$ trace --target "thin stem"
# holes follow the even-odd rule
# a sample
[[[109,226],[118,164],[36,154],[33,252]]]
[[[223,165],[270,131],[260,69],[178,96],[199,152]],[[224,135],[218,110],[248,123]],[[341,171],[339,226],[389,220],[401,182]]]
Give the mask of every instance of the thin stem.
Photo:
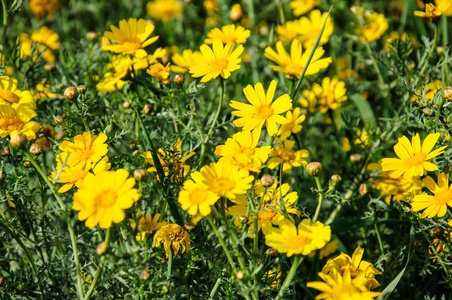
[[[313,218],[311,222],[314,223],[317,221],[321,208],[323,202],[324,196],[320,182],[319,176],[314,176],[315,179],[319,195],[318,193],[319,200],[318,198],[318,205],[316,209],[316,211]]]
[[[172,272],[173,257],[174,255],[173,250],[170,246],[169,251],[169,252],[167,271],[167,280],[170,280]]]
[[[439,107],[438,108],[437,113],[436,111],[435,126],[435,132],[438,132],[438,126],[439,128],[438,122],[439,124],[439,119],[441,112],[442,108],[446,101],[446,97],[443,97]]]
[[[438,37],[438,25],[436,24],[434,24],[435,30],[434,36],[434,40],[432,46],[428,55],[420,72],[421,77],[424,73],[428,65],[429,61],[435,50],[437,45]]]
[[[237,271],[236,267],[228,248],[227,247],[224,241],[220,235],[218,229],[214,223],[211,216],[210,215],[206,217],[210,225],[214,231],[225,253],[232,268],[234,273],[238,272]]]
[[[304,260],[300,259],[300,256],[295,256],[293,261],[292,266],[290,270],[288,275],[283,283],[279,292],[275,300],[280,300],[292,282],[295,275],[297,271],[299,264]]]
[[[188,103],[193,116],[195,120],[195,123],[199,133],[202,142],[203,140],[204,142],[204,138],[202,130],[198,119],[194,108],[189,96],[186,91],[184,86],[182,84],[182,89],[186,99]]]
[[[3,60],[3,53],[5,53],[6,41],[6,36],[8,24],[8,10],[6,2],[6,0],[1,0],[3,13],[3,24],[2,35],[0,57],[0,64]]]

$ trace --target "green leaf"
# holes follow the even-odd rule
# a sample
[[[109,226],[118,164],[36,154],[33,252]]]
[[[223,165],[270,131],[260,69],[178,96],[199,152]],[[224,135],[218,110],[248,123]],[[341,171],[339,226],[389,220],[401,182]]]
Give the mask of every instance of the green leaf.
[[[376,128],[377,124],[375,116],[373,111],[369,103],[359,94],[354,94],[349,97],[352,101],[359,111],[362,119],[366,127],[371,128]]]

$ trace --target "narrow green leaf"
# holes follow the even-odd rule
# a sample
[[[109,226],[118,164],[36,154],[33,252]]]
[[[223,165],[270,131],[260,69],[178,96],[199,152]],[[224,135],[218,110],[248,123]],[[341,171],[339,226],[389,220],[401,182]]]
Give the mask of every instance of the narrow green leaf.
[[[375,116],[373,111],[369,103],[359,94],[354,94],[349,97],[353,102],[359,111],[362,119],[366,127],[371,128],[376,128],[377,124]]]

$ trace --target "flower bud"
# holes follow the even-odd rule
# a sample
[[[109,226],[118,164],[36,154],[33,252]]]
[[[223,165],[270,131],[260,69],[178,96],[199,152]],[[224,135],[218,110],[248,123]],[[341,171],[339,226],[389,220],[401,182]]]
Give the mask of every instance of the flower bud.
[[[132,156],[136,156],[140,154],[139,150],[135,150],[132,154]]]
[[[124,103],[123,101],[123,107],[126,108],[130,107],[130,102],[129,101],[125,101]]]
[[[68,87],[64,92],[64,97],[69,100],[71,101],[75,101],[77,99],[78,95],[77,89],[74,87]]]
[[[359,190],[360,195],[363,196],[367,194],[368,192],[368,187],[367,185],[363,183],[363,184],[360,185]]]
[[[129,144],[129,149],[131,149],[131,150],[136,148],[137,146],[138,145],[134,142],[133,142]]]
[[[102,242],[97,246],[96,251],[96,253],[100,256],[102,256],[106,254],[110,251],[110,247],[108,243],[104,242]]]
[[[0,286],[4,283],[4,279],[5,279],[3,275],[0,274]]]
[[[59,130],[57,131],[56,131],[55,135],[55,139],[58,140],[59,140],[63,139],[65,135],[64,136],[64,132],[63,130]]]
[[[8,146],[4,146],[6,147],[1,148],[0,152],[1,156],[6,156],[10,155],[10,148]]]
[[[438,227],[437,226],[433,227],[430,231],[431,236],[432,235],[436,235],[440,233],[441,231],[442,230]]]
[[[11,136],[10,141],[10,145],[14,148],[18,149],[22,148],[26,146],[28,142],[27,138],[24,134],[18,133]]]
[[[192,221],[188,221],[184,224],[184,228],[189,232],[191,232],[195,227],[196,226],[195,223],[191,222]]]
[[[32,154],[37,155],[41,154],[44,150],[41,144],[37,143],[33,143],[30,148],[29,152]]]
[[[350,161],[353,163],[357,163],[361,161],[362,159],[362,155],[360,154],[353,154],[351,155],[350,156]]]
[[[277,250],[273,248],[270,248],[266,250],[265,254],[270,257],[277,257],[279,254],[278,250]]]
[[[64,118],[63,116],[56,116],[54,119],[55,124],[59,124],[63,122]]]
[[[90,31],[91,32],[87,32],[86,37],[88,41],[94,41],[98,38],[98,34],[96,32]]]
[[[336,174],[335,174],[331,176],[331,181],[335,184],[336,184],[342,181],[342,179],[340,175]]]
[[[306,170],[309,175],[314,176],[318,176],[322,170],[322,164],[319,162],[311,162],[306,166]]]
[[[144,105],[143,110],[145,114],[149,114],[153,109],[153,105],[149,104],[145,104],[147,105]]]
[[[171,79],[169,78],[164,78],[160,81],[164,84],[167,85],[171,84]]]
[[[170,289],[167,285],[163,285],[162,289],[162,293],[164,293],[165,294],[170,292]]]
[[[428,116],[429,115],[433,112],[433,110],[427,107],[425,107],[422,111],[424,115]]]
[[[31,167],[31,163],[29,161],[25,161],[23,166],[26,168],[30,168]]]
[[[76,88],[78,93],[84,95],[86,93],[87,89],[88,88],[84,85],[80,85]]]
[[[261,182],[264,187],[270,187],[274,184],[274,180],[272,176],[268,175],[263,175],[261,179]]]
[[[444,88],[443,92],[443,96],[446,100],[447,101],[452,101],[452,86],[447,86],[449,87]]]
[[[146,176],[146,171],[143,169],[136,169],[134,172],[134,177],[136,181],[142,181]]]
[[[46,63],[44,66],[44,70],[48,71],[49,72],[55,69],[55,64],[53,63]]]
[[[173,79],[173,81],[176,85],[181,86],[184,82],[184,75],[181,74],[177,74]]]
[[[151,274],[149,270],[144,270],[141,275],[141,277],[140,275],[141,280],[146,281],[151,277]]]
[[[242,280],[244,276],[244,273],[242,271],[238,271],[236,274],[236,279],[238,280]]]
[[[243,13],[242,9],[240,5],[241,4],[234,4],[231,8],[231,13],[230,11],[229,17],[232,22],[236,22],[242,17]]]
[[[243,224],[247,223],[249,219],[249,218],[244,215],[238,217],[240,223]]]

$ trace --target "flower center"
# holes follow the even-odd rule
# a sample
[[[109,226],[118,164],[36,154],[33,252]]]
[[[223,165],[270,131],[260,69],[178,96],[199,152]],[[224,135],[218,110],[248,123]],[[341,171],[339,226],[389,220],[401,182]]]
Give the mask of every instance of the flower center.
[[[82,150],[79,155],[80,155],[80,161],[85,161],[89,160],[94,153],[94,151],[93,151],[89,149],[90,150]]]
[[[348,283],[340,283],[342,284],[335,285],[333,290],[330,295],[334,297],[330,299],[336,299],[340,300],[345,299],[361,299],[361,292],[358,287],[352,284]]]
[[[278,156],[284,161],[293,161],[295,158],[295,154],[293,150],[289,149],[283,149],[279,151],[279,155]]]
[[[273,116],[274,111],[272,107],[269,105],[262,105],[256,108],[256,113],[257,117],[261,118],[262,119],[267,119]]]
[[[259,222],[268,222],[272,221],[275,216],[277,215],[277,211],[274,210],[270,208],[264,208],[264,211],[258,213],[258,218]]]
[[[185,232],[182,227],[176,224],[170,224],[165,227],[159,231],[159,236],[161,236],[163,240],[173,242],[178,242],[182,241],[185,237]]]
[[[11,92],[11,91],[3,89],[0,89],[0,98],[10,103],[15,103],[19,102],[20,98],[20,97]]]
[[[106,191],[101,194],[101,195],[97,197],[98,205],[104,208],[109,208],[113,206],[116,203],[117,195],[114,191]]]
[[[425,162],[426,156],[425,154],[421,152],[422,153],[418,153],[411,157],[406,161],[407,163],[410,167],[415,166],[417,166]]]
[[[215,72],[222,71],[228,68],[228,63],[227,59],[223,58],[219,58],[214,60],[210,63],[211,70]]]
[[[0,121],[0,128],[4,129],[3,130],[11,132],[17,130],[19,131],[23,129],[25,123],[16,116],[14,115],[12,116],[7,116],[3,117]]]
[[[452,201],[452,190],[448,189],[441,191],[435,194],[435,199],[438,204],[445,204],[451,201]]]
[[[235,186],[235,182],[227,178],[219,178],[214,180],[213,184],[214,190],[219,191],[224,193],[225,192],[231,191]]]
[[[192,204],[198,204],[206,202],[207,198],[207,192],[205,189],[201,188],[197,188],[191,192],[190,196],[190,200]]]
[[[81,179],[85,178],[89,171],[87,170],[79,169],[81,170],[77,170],[73,171],[70,177],[70,183],[75,183]]]
[[[242,146],[242,148],[241,146],[238,152],[240,154],[244,154],[249,157],[250,157],[255,154],[255,153],[254,149],[251,148],[246,146]]]
[[[123,47],[129,51],[134,51],[142,48],[142,46],[141,42],[131,40],[133,41],[127,41],[123,43]]]
[[[293,236],[290,240],[290,241],[288,240],[286,245],[290,248],[295,249],[301,249],[310,244],[312,240],[308,237],[307,236],[297,235],[298,236]]]
[[[291,64],[290,64],[285,67],[285,75],[294,76],[298,79],[298,78],[301,74],[304,69],[304,66],[297,65]]]

